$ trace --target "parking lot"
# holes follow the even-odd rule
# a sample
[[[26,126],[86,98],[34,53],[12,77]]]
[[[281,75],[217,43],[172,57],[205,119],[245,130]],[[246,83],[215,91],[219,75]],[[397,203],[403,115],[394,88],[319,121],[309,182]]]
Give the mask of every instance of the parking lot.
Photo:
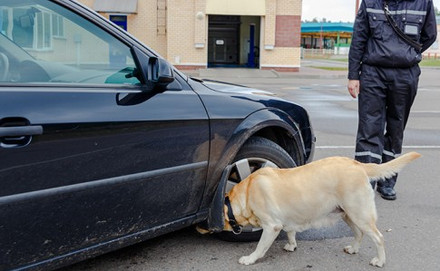
[[[250,254],[256,248],[256,243],[229,243],[210,236],[200,235],[192,228],[159,237],[149,241],[62,269],[63,271],[86,270],[94,271],[115,270],[322,270],[377,270],[368,264],[376,252],[373,243],[365,237],[359,255],[347,255],[341,249],[351,241],[351,231],[341,222],[334,227],[317,230],[311,230],[298,235],[298,248],[293,254],[283,250],[287,237],[283,234],[276,240],[263,259],[251,266],[242,266],[237,263],[241,256]],[[378,227],[385,237],[387,262],[383,270],[438,270],[440,263],[439,253],[440,245],[440,196],[439,166],[440,148],[440,81],[438,77],[440,70],[435,68],[424,68],[420,79],[419,90],[406,130],[403,152],[414,151],[420,152],[423,157],[406,167],[400,175],[396,186],[397,200],[392,202],[376,197],[379,218]],[[200,77],[232,82],[270,91],[281,97],[294,101],[304,106],[309,111],[317,140],[314,160],[335,155],[353,157],[355,136],[357,124],[357,101],[350,97],[346,89],[346,71],[330,71],[311,67],[327,65],[327,62],[317,63],[305,60],[299,73],[278,73],[271,71],[265,71],[238,69],[233,70],[227,69],[203,70],[191,75]]]

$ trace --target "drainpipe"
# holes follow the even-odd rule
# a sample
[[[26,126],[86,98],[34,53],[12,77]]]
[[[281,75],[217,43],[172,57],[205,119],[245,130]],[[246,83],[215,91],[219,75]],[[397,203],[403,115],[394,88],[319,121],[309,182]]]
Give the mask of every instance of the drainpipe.
[[[255,68],[255,60],[254,62],[255,56],[254,48],[255,46],[254,42],[255,36],[255,24],[250,24],[250,30],[249,49],[247,66],[250,68]]]
[[[356,0],[355,9],[355,18],[357,14],[358,13],[359,5],[359,0]]]

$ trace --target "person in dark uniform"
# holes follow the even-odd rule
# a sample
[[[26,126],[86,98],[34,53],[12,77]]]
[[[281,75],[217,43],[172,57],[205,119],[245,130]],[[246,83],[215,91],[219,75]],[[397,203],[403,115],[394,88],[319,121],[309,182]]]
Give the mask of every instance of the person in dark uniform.
[[[422,59],[422,54],[436,40],[437,30],[434,8],[432,0],[363,0],[357,13],[349,55],[348,90],[353,98],[358,97],[358,109],[359,121],[356,141],[355,160],[366,163],[381,163],[389,161],[401,154],[404,129],[417,91],[419,76],[421,72],[418,64]],[[384,199],[391,200],[396,199],[396,193],[394,189],[397,177],[398,176],[377,182],[377,191]],[[387,13],[404,35],[399,35],[387,18]],[[372,185],[374,190],[375,185],[373,181]]]

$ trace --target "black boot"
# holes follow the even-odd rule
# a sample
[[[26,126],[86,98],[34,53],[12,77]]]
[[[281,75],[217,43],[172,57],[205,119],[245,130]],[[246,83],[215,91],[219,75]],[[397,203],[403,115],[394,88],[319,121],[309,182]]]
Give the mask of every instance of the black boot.
[[[391,177],[393,178],[382,180],[377,182],[377,192],[380,194],[383,199],[390,200],[396,200],[396,193],[394,189],[395,184],[396,182],[397,176]]]

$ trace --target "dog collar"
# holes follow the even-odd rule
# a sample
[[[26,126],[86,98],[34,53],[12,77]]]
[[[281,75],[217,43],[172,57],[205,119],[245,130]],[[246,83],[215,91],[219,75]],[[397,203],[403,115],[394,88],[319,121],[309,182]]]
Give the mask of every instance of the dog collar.
[[[228,217],[229,223],[232,228],[232,232],[235,234],[241,234],[242,230],[242,226],[238,224],[233,213],[229,197],[226,197],[225,199],[225,203],[228,208]]]

